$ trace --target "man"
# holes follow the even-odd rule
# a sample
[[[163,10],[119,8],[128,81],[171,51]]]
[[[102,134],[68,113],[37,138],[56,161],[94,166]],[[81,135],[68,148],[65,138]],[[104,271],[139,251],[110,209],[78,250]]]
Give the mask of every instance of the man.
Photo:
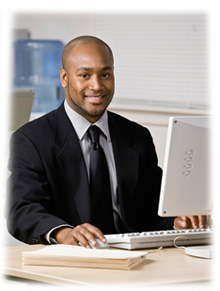
[[[67,44],[63,53],[63,66],[60,71],[61,82],[65,90],[66,101],[56,110],[34,121],[27,124],[14,133],[11,140],[11,155],[8,168],[12,171],[9,181],[9,192],[7,204],[8,229],[10,233],[18,239],[27,243],[60,243],[76,245],[80,243],[85,247],[90,248],[89,243],[96,245],[96,237],[106,243],[104,233],[123,232],[156,230],[173,228],[173,222],[176,228],[203,228],[207,222],[205,217],[192,217],[162,218],[157,215],[157,211],[162,171],[157,165],[157,159],[151,136],[147,129],[137,124],[106,110],[114,95],[114,64],[113,55],[108,45],[101,40],[94,37],[86,36],[74,39]],[[98,191],[95,186],[105,178],[98,178],[94,181],[91,167],[96,163],[92,159],[92,134],[89,129],[95,126],[100,135],[99,141],[107,163],[109,174],[102,193],[104,198],[96,197]],[[103,173],[97,168],[98,175]]]

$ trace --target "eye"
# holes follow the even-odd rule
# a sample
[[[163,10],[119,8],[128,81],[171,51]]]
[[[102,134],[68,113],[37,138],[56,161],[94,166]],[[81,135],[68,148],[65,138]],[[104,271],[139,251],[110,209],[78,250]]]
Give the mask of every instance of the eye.
[[[90,76],[87,74],[82,74],[81,77],[84,78],[88,78]]]
[[[105,78],[108,78],[110,75],[108,73],[104,73],[102,76]]]

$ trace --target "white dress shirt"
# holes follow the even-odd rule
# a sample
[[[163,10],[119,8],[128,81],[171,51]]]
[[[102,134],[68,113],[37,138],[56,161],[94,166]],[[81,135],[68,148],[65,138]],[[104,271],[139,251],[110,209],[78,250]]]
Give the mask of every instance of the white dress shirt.
[[[116,219],[115,217],[121,213],[120,208],[117,197],[117,181],[116,170],[113,152],[110,134],[108,124],[108,115],[106,110],[101,117],[94,125],[98,126],[101,129],[100,142],[105,154],[109,170],[110,182],[112,197],[112,201],[114,221]],[[89,180],[90,151],[90,147],[91,143],[87,131],[91,124],[90,122],[75,111],[70,107],[65,99],[64,106],[65,110],[75,130],[78,137],[79,141],[81,147],[85,162]],[[65,225],[61,225],[46,233],[45,237],[49,243],[57,243],[54,239],[50,237],[51,232],[56,229],[65,226],[69,226],[73,228],[75,226]]]

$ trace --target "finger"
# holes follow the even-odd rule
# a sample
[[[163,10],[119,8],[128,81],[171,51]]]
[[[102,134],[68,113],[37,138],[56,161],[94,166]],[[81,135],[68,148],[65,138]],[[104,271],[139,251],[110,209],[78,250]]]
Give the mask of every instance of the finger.
[[[212,215],[207,215],[206,218],[206,228],[209,228],[207,227],[212,228],[214,227],[214,222],[211,216]]]
[[[96,227],[88,223],[84,223],[86,224],[83,224],[83,228],[84,226],[92,235],[93,233],[94,238],[98,238],[99,239],[104,243],[108,242],[107,241],[104,235],[99,228]]]
[[[189,218],[193,229],[198,229],[199,227],[199,221],[198,216],[186,216]]]
[[[206,224],[206,216],[203,216],[199,215],[198,217],[198,221],[199,227],[200,229],[204,229]]]
[[[213,221],[210,215],[204,215],[206,216],[201,216],[201,224],[203,224],[204,226],[205,227],[201,227],[203,226],[201,225],[200,228],[211,228],[213,227]]]
[[[92,225],[87,223],[85,223],[85,224],[77,226],[75,229],[75,236],[78,241],[79,239],[80,244],[84,245],[83,246],[88,248],[89,245],[96,246],[97,244],[96,238],[100,239],[103,243],[106,243],[107,241],[103,234],[99,229]]]
[[[78,226],[74,228],[73,234],[74,238],[78,243],[79,244],[86,248],[91,248],[91,245],[96,245],[96,241],[93,235],[82,225],[78,225]]]
[[[90,244],[88,239],[83,235],[80,233],[77,234],[78,245],[83,246],[83,247],[88,249],[92,249],[92,245]]]
[[[174,221],[174,223],[175,229],[179,230],[177,229],[184,229],[189,228],[188,225],[188,221],[189,219],[185,216],[181,216],[177,217]]]
[[[205,228],[210,228],[208,227],[212,228],[212,220],[210,215],[207,215],[206,217],[206,221]]]

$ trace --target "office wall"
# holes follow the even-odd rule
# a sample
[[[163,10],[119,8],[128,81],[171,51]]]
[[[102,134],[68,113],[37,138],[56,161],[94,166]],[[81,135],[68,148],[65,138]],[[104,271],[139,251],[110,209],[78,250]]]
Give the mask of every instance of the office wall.
[[[215,6],[169,6],[119,7],[89,7],[85,6],[55,7],[30,7],[0,7],[0,29],[14,28],[19,29],[29,29],[31,38],[40,39],[58,39],[66,43],[74,37],[87,34],[99,36],[108,42],[113,50],[115,57],[116,91],[114,100],[125,103],[134,102],[166,106],[180,106],[184,108],[198,108],[203,109],[211,107],[215,111]]]
[[[71,39],[80,35],[95,35],[95,13],[90,13],[86,14],[74,13],[69,14],[67,13],[58,14],[50,13],[51,14],[43,13],[34,13],[20,14],[18,13],[14,15],[12,23],[12,29],[28,29],[31,35],[31,38],[36,39],[48,39],[52,40],[57,39],[62,41],[66,43],[71,40]]]
[[[208,51],[207,42],[208,36],[207,17],[203,14],[193,14],[181,13],[165,14],[154,14],[102,15],[97,15],[96,19],[97,35],[106,41],[112,48],[115,55],[115,73],[117,77],[116,98],[133,102],[141,101],[150,104],[162,104],[167,107],[171,104],[196,107],[207,104],[208,94],[208,83],[207,79],[208,61]]]

